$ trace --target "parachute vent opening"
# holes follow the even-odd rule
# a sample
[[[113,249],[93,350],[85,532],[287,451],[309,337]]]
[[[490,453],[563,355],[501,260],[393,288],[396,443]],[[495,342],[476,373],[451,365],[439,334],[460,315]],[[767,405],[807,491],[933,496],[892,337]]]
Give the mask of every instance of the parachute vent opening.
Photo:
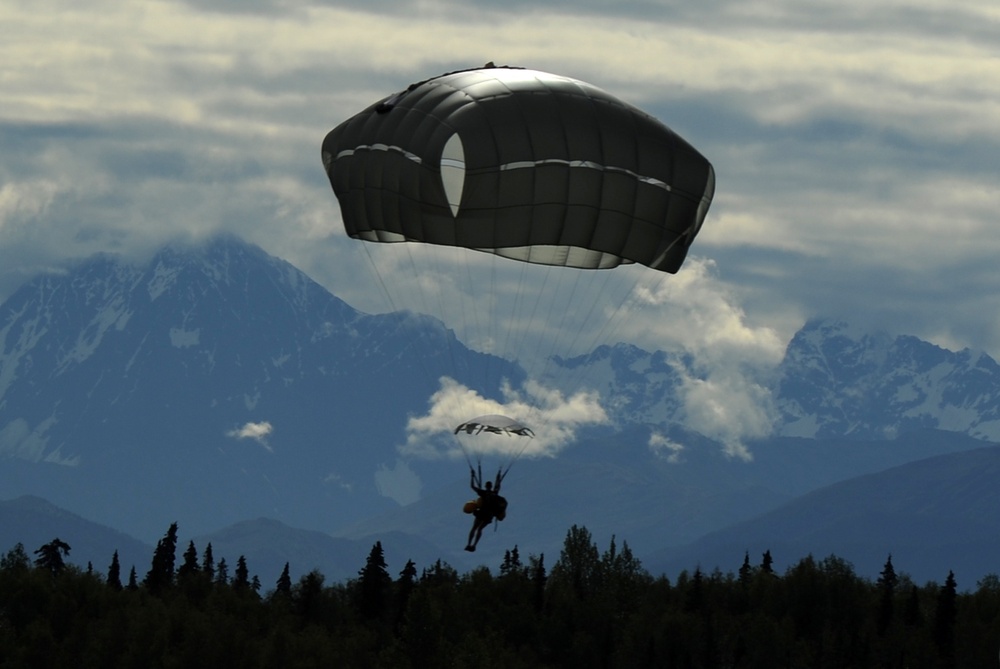
[[[441,164],[441,176],[443,188],[453,216],[457,217],[460,208],[465,179],[465,161],[464,148],[460,136],[456,133],[449,138],[442,151]]]

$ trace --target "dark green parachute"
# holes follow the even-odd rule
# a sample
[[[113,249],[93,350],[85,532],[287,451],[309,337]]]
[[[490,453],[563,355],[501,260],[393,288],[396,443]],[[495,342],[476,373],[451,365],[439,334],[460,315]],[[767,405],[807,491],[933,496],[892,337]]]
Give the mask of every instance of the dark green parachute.
[[[491,452],[505,455],[499,459],[500,465],[495,482],[498,486],[509,469],[527,448],[530,440],[534,437],[534,430],[506,416],[495,414],[489,414],[476,417],[462,423],[454,429],[454,433],[470,467],[473,468],[473,456],[477,460],[478,484],[479,488],[484,484],[481,468],[482,455]]]
[[[456,435],[463,433],[469,435],[487,434],[526,437],[530,438],[534,436],[533,430],[506,416],[495,414],[480,416],[465,422],[456,427],[454,431]]]
[[[677,273],[702,224],[714,194],[715,172],[706,158],[658,120],[588,83],[534,70],[491,66],[449,73],[417,83],[370,106],[329,132],[321,148],[324,166],[340,204],[346,232],[353,238],[376,242],[408,241],[469,248],[532,263],[589,269],[610,268],[623,263],[638,263],[663,272]]]

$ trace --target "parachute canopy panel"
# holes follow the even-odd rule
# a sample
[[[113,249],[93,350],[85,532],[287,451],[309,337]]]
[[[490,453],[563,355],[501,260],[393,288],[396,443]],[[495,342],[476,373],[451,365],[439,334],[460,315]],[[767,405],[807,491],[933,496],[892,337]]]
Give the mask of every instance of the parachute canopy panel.
[[[493,414],[481,416],[472,419],[461,424],[455,428],[454,433],[457,435],[461,433],[472,435],[483,434],[493,434],[526,437],[534,437],[534,432],[529,428],[506,416]]]
[[[671,274],[679,269],[704,220],[714,194],[715,178],[711,164],[693,147],[655,118],[585,82],[529,69],[489,66],[442,75],[413,85],[372,105],[329,132],[322,146],[323,162],[339,202],[346,231],[353,238],[376,242],[410,241],[464,247],[533,263],[595,269],[636,262]]]

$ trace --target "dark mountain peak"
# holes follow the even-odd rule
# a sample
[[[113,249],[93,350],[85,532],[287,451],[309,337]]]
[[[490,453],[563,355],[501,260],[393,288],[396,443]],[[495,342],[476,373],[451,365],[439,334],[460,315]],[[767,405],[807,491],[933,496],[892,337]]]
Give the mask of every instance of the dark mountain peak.
[[[229,234],[221,234],[198,241],[175,242],[162,248],[147,264],[148,268],[164,267],[201,272],[212,279],[226,282],[230,277],[237,278],[252,268],[264,265],[288,265],[284,261],[270,256],[259,247]]]
[[[1000,547],[995,531],[1000,495],[996,480],[1000,473],[1000,449],[996,445],[929,457],[825,485],[787,502],[766,513],[705,536],[687,548],[664,553],[660,566],[669,570],[698,560],[704,565],[731,565],[745,549],[759,555],[765,550],[770,550],[783,566],[806,555],[836,555],[856,565],[860,573],[875,579],[888,553],[897,569],[910,575],[918,582],[942,579],[949,569],[970,583],[996,570],[994,557]]]
[[[2,502],[3,505],[21,512],[53,514],[58,515],[69,514],[65,510],[61,509],[45,499],[36,495],[29,494],[20,496],[16,498]]]
[[[553,361],[562,368],[569,369],[574,369],[584,366],[602,362],[621,355],[638,355],[645,352],[631,344],[619,343],[614,345],[602,344],[590,352],[567,358],[559,355],[552,355]]]
[[[32,495],[24,495],[13,499],[0,501],[0,550],[10,549],[17,543],[21,543],[29,554],[41,546],[57,538],[71,546],[67,561],[82,566],[91,561],[95,569],[101,570],[111,563],[114,551],[118,552],[121,565],[126,569],[133,565],[140,568],[147,563],[151,555],[151,548],[124,534],[106,526],[92,522],[45,499]]]
[[[196,239],[175,240],[161,248],[157,255],[173,255],[185,257],[196,256],[226,255],[232,253],[240,255],[254,255],[258,257],[267,257],[267,253],[258,246],[232,233],[226,232],[221,232]]]
[[[891,336],[884,332],[869,332],[840,320],[826,319],[811,319],[793,337],[786,350],[786,359],[797,362],[811,358],[827,366],[861,365],[867,367],[881,362],[891,341]]]
[[[779,370],[779,381],[774,391],[782,416],[781,433],[792,436],[828,437],[846,435],[863,438],[891,437],[904,431],[922,428],[949,429],[988,439],[1000,439],[1000,367],[988,354],[967,350],[954,352],[913,336],[864,331],[841,321],[816,319],[808,322],[791,340]]]
[[[137,490],[191,522],[218,525],[247,517],[268,516],[310,527],[329,527],[395,503],[380,493],[375,474],[395,465],[408,416],[422,413],[444,374],[473,386],[471,371],[487,364],[485,355],[468,351],[441,322],[419,314],[362,315],[288,263],[231,236],[219,236],[195,243],[172,244],[140,262],[110,255],[95,257],[28,283],[0,308],[0,455],[18,463],[0,471],[0,488],[12,493],[42,491],[62,507],[89,508],[95,515],[152,540],[170,519],[151,520],[148,508],[116,497],[125,489]],[[493,359],[489,364],[507,378],[520,378],[513,364]],[[48,477],[60,482],[56,496],[32,483]],[[94,496],[107,480],[117,482],[117,492]],[[313,507],[320,503],[338,514],[316,514]]]
[[[617,369],[624,369],[638,362],[648,363],[659,366],[664,364],[671,359],[676,358],[675,354],[660,350],[654,351],[648,351],[630,343],[624,342],[620,342],[613,344],[602,344],[590,352],[567,358],[557,355],[553,355],[553,360],[556,364],[565,369],[573,369],[583,366],[606,363]]]
[[[178,243],[161,249],[142,270],[142,282],[151,301],[166,297],[195,304],[208,303],[213,309],[222,305],[213,304],[221,299],[231,303],[235,298],[246,308],[251,300],[262,300],[261,306],[268,310],[276,308],[288,315],[289,310],[299,312],[300,316],[317,308],[336,308],[339,318],[350,317],[346,312],[350,308],[292,265],[268,254],[258,247],[230,235],[218,235],[196,244]]]
[[[24,372],[29,359],[35,373],[42,372],[55,379],[74,371],[82,384],[122,375],[137,378],[153,364],[165,363],[175,373],[178,366],[216,366],[224,361],[239,367],[259,357],[282,359],[307,341],[328,338],[338,331],[342,336],[359,314],[285,261],[270,256],[257,247],[230,236],[219,236],[198,244],[177,244],[164,248],[141,266],[119,257],[104,254],[76,264],[63,274],[41,276],[18,290],[0,312],[0,402],[11,382]],[[49,391],[33,386],[31,394]]]
[[[808,367],[813,373],[822,370],[827,374],[827,380],[841,386],[851,384],[870,376],[881,377],[904,369],[926,371],[943,364],[969,369],[978,367],[988,371],[997,367],[995,361],[984,352],[965,349],[957,352],[949,350],[911,335],[891,335],[884,331],[867,331],[842,321],[815,319],[806,323],[794,336],[788,345],[782,367],[787,372],[797,373],[801,367]]]

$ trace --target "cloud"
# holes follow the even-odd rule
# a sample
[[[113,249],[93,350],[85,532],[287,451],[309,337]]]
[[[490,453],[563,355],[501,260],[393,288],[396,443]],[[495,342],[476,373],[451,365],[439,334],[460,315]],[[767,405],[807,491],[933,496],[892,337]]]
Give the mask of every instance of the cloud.
[[[420,493],[422,486],[422,482],[416,473],[411,470],[407,462],[398,458],[391,468],[382,463],[374,474],[375,487],[381,496],[391,498],[400,505],[404,506],[420,499]]]
[[[430,405],[426,414],[409,418],[407,425],[407,441],[400,451],[405,455],[428,458],[487,455],[508,460],[514,457],[535,457],[552,456],[573,441],[579,428],[607,423],[607,417],[594,392],[580,392],[569,396],[529,380],[523,389],[515,390],[508,385],[503,386],[503,401],[488,399],[450,378],[442,377],[439,390],[430,398]],[[534,437],[501,434],[454,435],[455,427],[476,417],[497,414],[512,418],[533,431]]]
[[[749,460],[751,455],[744,445],[744,440],[768,436],[777,414],[766,382],[784,355],[784,339],[771,327],[750,324],[736,292],[718,278],[715,262],[693,256],[676,276],[652,281],[645,279],[637,285],[634,297],[622,314],[627,324],[620,333],[626,340],[643,344],[650,350],[674,351],[684,363],[673,366],[683,379],[679,390],[682,407],[680,418],[686,427],[721,441],[729,455]]]
[[[23,221],[34,219],[44,215],[55,196],[58,187],[51,179],[35,179],[22,182],[4,183],[0,189],[0,227],[17,224]]]
[[[238,429],[231,430],[226,433],[227,436],[238,439],[252,439],[256,441],[268,451],[273,452],[267,438],[273,431],[273,426],[269,421],[257,422],[248,422]]]
[[[328,484],[340,489],[348,493],[353,493],[354,485],[349,481],[345,479],[337,472],[330,472],[323,480],[324,484]]]
[[[711,369],[706,378],[699,378],[689,374],[684,380],[682,394],[684,406],[683,421],[688,428],[720,441],[727,455],[745,460],[752,460],[752,454],[744,443],[748,439],[765,437],[771,434],[776,414],[771,395],[767,389],[744,376]]]
[[[770,366],[780,360],[784,349],[784,340],[771,327],[751,325],[741,304],[738,292],[719,277],[717,264],[711,259],[694,256],[689,258],[680,272],[672,276],[654,276],[647,272],[636,286],[635,294],[621,316],[626,321],[621,333],[630,341],[657,343],[662,347],[682,348],[706,359],[717,361],[730,359],[754,366]],[[639,323],[642,327],[629,327],[628,323]],[[648,330],[648,323],[656,323],[652,330]]]
[[[741,295],[721,279],[714,261],[693,255],[676,276],[635,265],[596,273],[512,263],[486,254],[434,247],[373,249],[380,281],[372,280],[393,294],[385,309],[402,305],[439,316],[467,345],[519,361],[532,379],[560,378],[559,388],[570,390],[588,386],[583,371],[557,370],[548,358],[555,354],[565,357],[588,353],[600,345],[628,342],[650,351],[670,351],[685,361],[674,370],[682,377],[678,391],[682,407],[671,419],[722,442],[730,455],[748,459],[744,441],[768,435],[776,415],[766,381],[782,358],[786,339],[770,326],[753,324],[740,305]],[[608,395],[600,400],[595,392],[563,395],[534,380],[517,394],[507,385],[503,401],[484,399],[468,388],[447,380],[433,397],[427,414],[410,420],[405,453],[425,455],[460,452],[451,433],[455,426],[479,414],[511,415],[539,432],[528,452],[555,453],[575,438],[577,426],[607,422],[603,406],[612,406],[619,400]],[[487,268],[490,281],[462,280]],[[494,440],[482,442],[486,449],[506,443]]]
[[[673,441],[661,433],[653,431],[650,436],[647,444],[650,450],[671,464],[676,464],[682,462],[682,452],[686,449],[683,445]]]

